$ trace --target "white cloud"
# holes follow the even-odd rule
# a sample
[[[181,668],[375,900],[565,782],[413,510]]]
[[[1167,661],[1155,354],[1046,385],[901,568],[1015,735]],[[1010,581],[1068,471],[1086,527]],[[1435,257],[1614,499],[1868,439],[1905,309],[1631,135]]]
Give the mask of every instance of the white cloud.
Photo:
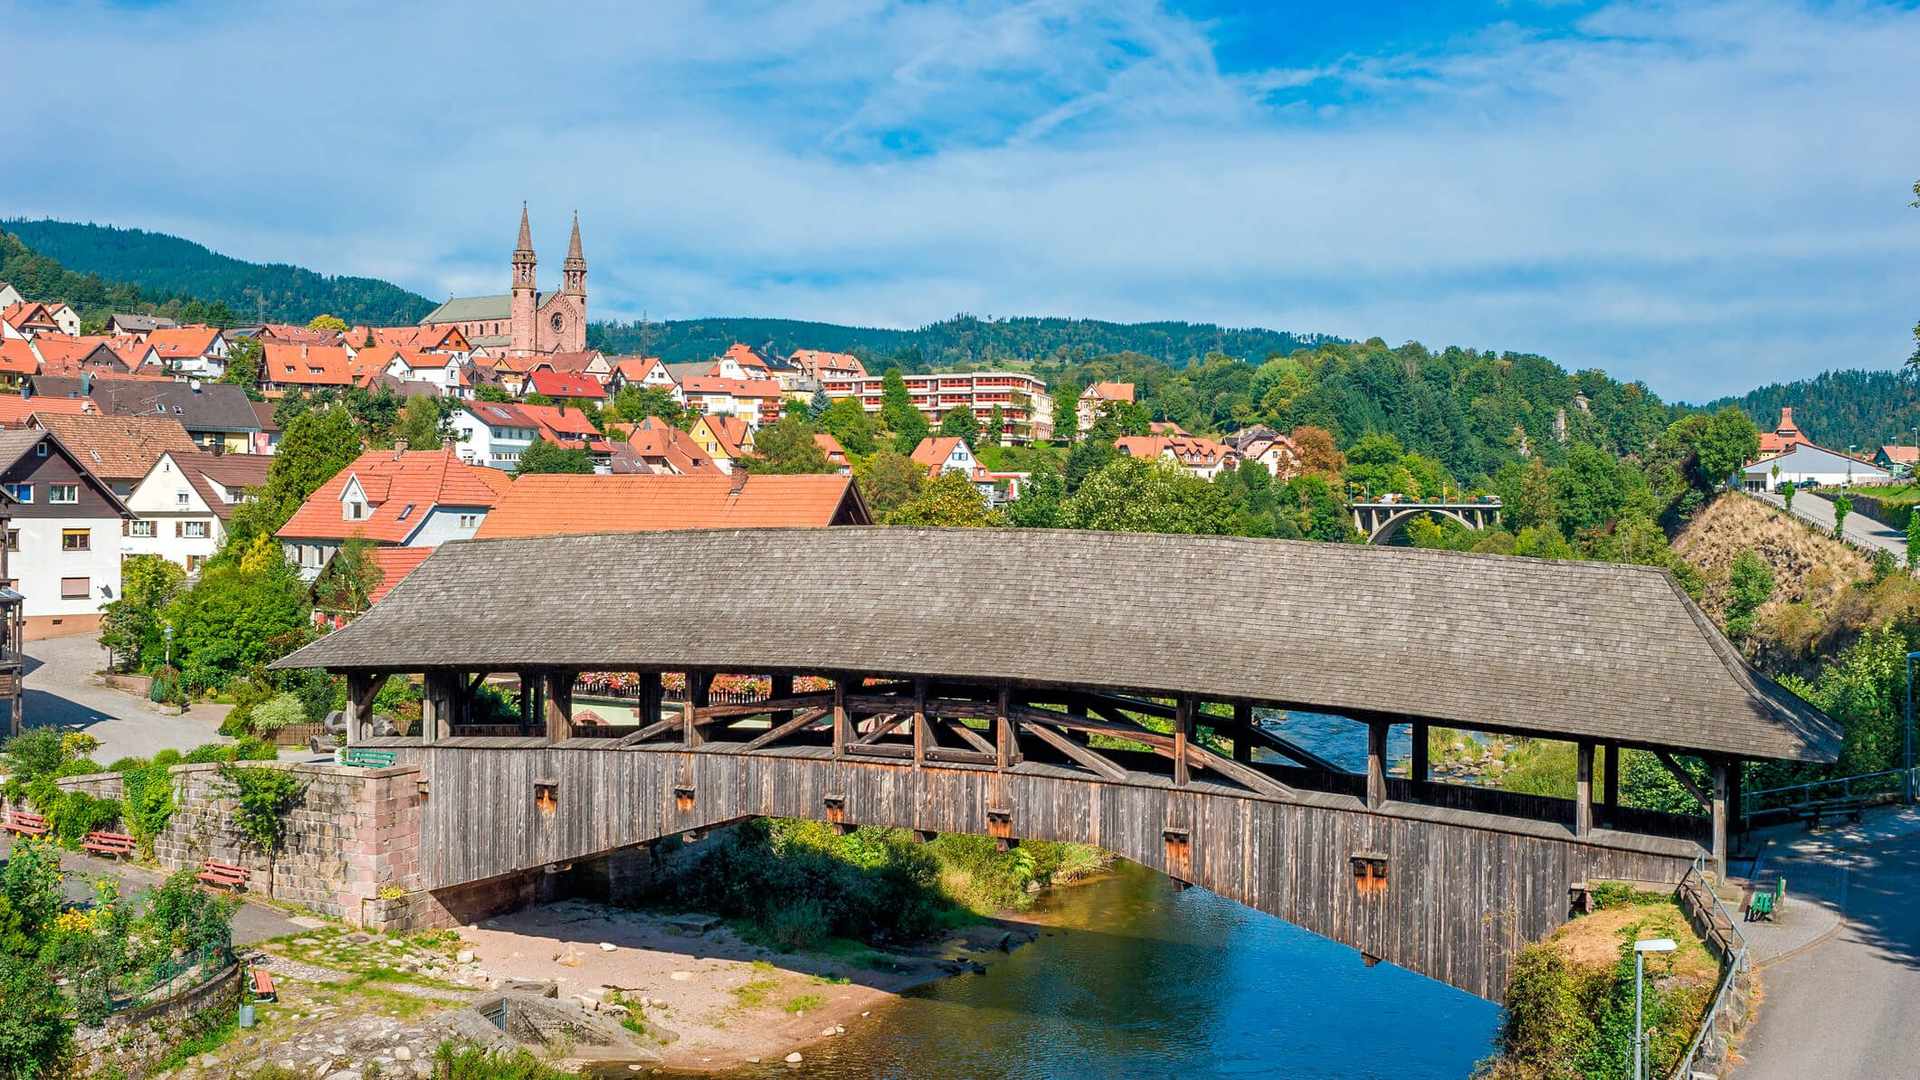
[[[750,313],[898,326],[973,312],[1190,319],[1522,349],[1648,381],[1665,395],[1701,396],[1840,365],[1892,365],[1905,357],[1920,293],[1912,258],[1920,214],[1905,207],[1920,139],[1907,111],[1920,90],[1920,15],[1898,8],[1746,0],[1712,5],[1614,5],[1551,34],[1504,22],[1419,54],[1354,55],[1311,68],[1221,72],[1208,26],[1142,1],[698,3],[531,8],[521,5],[353,5],[317,17],[275,8],[67,9],[0,70],[0,92],[25,115],[70,117],[35,153],[0,172],[0,199],[10,210],[174,230],[240,256],[392,278],[430,295],[502,288],[517,201],[529,199],[548,276],[556,272],[568,210],[583,213],[596,312],[623,317]]]

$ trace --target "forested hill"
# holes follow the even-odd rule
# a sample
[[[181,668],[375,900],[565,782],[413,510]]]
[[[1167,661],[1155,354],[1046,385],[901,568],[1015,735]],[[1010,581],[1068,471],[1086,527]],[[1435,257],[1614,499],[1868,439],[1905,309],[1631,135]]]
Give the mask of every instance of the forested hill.
[[[1212,324],[1179,322],[1127,323],[1048,317],[984,319],[964,314],[914,330],[852,327],[833,324],[766,318],[718,318],[647,323],[595,323],[589,329],[589,344],[610,353],[649,353],[672,361],[702,359],[716,355],[736,341],[784,354],[800,347],[853,353],[871,361],[897,359],[908,368],[1009,363],[1047,358],[1072,359],[1131,352],[1178,366],[1216,352],[1258,361],[1338,339],[1257,328],[1225,328]]]
[[[1869,454],[1882,443],[1912,442],[1915,423],[1920,423],[1920,386],[1900,370],[1840,370],[1789,383],[1765,385],[1742,395],[1711,402],[1705,407],[1712,410],[1731,403],[1746,412],[1764,432],[1775,428],[1782,406],[1794,407],[1796,424],[1811,439],[1830,448],[1859,447]]]
[[[395,325],[413,323],[435,306],[432,301],[385,281],[362,277],[326,275],[292,265],[252,263],[217,253],[198,243],[165,234],[109,226],[42,220],[0,221],[0,229],[15,235],[30,249],[81,275],[93,275],[105,282],[135,286],[148,298],[191,297],[208,304],[221,302],[241,320],[257,319],[263,309],[267,320],[303,323],[319,314],[333,314],[352,324]],[[65,299],[41,291],[32,297]]]

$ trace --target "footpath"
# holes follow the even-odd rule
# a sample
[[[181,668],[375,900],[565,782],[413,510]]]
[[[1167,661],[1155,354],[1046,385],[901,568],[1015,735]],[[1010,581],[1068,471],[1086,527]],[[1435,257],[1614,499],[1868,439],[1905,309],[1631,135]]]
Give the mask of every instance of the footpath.
[[[1868,1080],[1915,1075],[1915,1032],[1920,1030],[1920,876],[1920,809],[1890,808],[1868,812],[1862,824],[1810,834],[1799,824],[1763,830],[1757,877],[1785,876],[1788,886],[1787,905],[1775,920],[1740,924],[1751,945],[1762,988],[1758,1017],[1739,1049],[1746,1062],[1729,1073],[1738,1080]]]
[[[1904,533],[1855,511],[1848,515],[1845,524],[1845,539],[1869,552],[1887,551],[1903,566],[1906,562],[1906,538]],[[1796,493],[1791,513],[1831,536],[1834,525],[1834,510],[1831,500],[1809,491]],[[1786,510],[1784,499],[1774,493],[1756,492],[1750,496],[1779,509]]]

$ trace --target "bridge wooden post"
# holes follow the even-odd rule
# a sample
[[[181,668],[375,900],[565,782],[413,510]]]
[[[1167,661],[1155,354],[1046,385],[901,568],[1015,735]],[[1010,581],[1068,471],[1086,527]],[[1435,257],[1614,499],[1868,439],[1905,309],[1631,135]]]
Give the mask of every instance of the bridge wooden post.
[[[549,741],[561,741],[572,737],[572,695],[578,673],[567,669],[551,669],[544,674],[545,722],[546,736]]]
[[[1609,743],[1605,746],[1603,760],[1603,791],[1602,800],[1605,810],[1604,821],[1610,828],[1615,825],[1615,812],[1618,806],[1619,788],[1620,749],[1617,743]]]
[[[846,757],[846,748],[849,741],[849,727],[846,703],[846,685],[847,679],[844,673],[835,673],[833,677],[832,724],[832,750],[834,758],[839,759]]]
[[[1370,808],[1378,808],[1386,803],[1386,764],[1387,742],[1390,725],[1384,721],[1373,721],[1369,723],[1368,740],[1368,759],[1366,777],[1366,805]]]
[[[793,677],[789,674],[775,674],[770,677],[770,698],[776,700],[791,697],[793,692]],[[794,714],[792,710],[780,710],[769,715],[770,726],[776,727],[792,719]]]
[[[1575,835],[1584,838],[1591,834],[1593,827],[1593,809],[1592,786],[1595,743],[1589,739],[1582,739],[1577,741],[1576,756]]]
[[[1253,706],[1247,702],[1237,702],[1233,705],[1235,725],[1232,757],[1234,761],[1245,764],[1251,764],[1253,747],[1251,733],[1254,725]]]
[[[701,669],[688,669],[684,674],[686,686],[681,710],[683,745],[690,748],[699,746],[704,742],[697,723],[696,709],[707,703],[710,675]]]
[[[462,675],[458,672],[425,672],[423,676],[422,712],[420,734],[423,744],[432,745],[446,737],[457,722],[454,688],[459,685]]]
[[[1176,698],[1173,739],[1173,783],[1178,786],[1187,786],[1190,782],[1190,769],[1188,759],[1188,746],[1194,722],[1194,700],[1190,696],[1181,695]]]
[[[916,678],[913,683],[912,746],[912,760],[914,769],[924,767],[928,739],[926,707],[929,684],[926,678]]]
[[[1416,721],[1411,724],[1411,754],[1409,778],[1416,785],[1427,783],[1431,777],[1430,750],[1430,727],[1425,721]]]
[[[349,746],[357,744],[367,738],[373,716],[374,700],[388,677],[356,672],[348,674],[346,725]]]
[[[996,768],[1003,772],[1020,762],[1020,733],[1016,728],[1021,725],[1012,715],[1013,708],[1014,688],[1010,682],[1003,682],[993,698],[993,759]]]
[[[1725,880],[1728,849],[1728,820],[1727,809],[1729,782],[1729,766],[1727,757],[1714,756],[1710,761],[1712,785],[1711,800],[1712,840],[1712,856],[1714,871],[1718,880]]]
[[[639,708],[639,726],[643,728],[660,721],[663,701],[663,694],[660,673],[656,671],[641,673],[638,696]]]

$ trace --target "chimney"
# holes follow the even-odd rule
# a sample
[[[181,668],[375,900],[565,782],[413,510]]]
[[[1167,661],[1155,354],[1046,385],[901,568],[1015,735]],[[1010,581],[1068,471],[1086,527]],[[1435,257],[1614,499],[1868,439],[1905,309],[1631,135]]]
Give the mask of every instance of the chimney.
[[[738,496],[742,491],[748,479],[749,470],[742,466],[735,466],[730,478],[729,497]]]
[[[404,438],[400,438],[395,441],[394,450],[394,461],[401,461],[408,448],[408,441]]]
[[[1794,429],[1793,407],[1782,407],[1778,429],[1782,431]]]

